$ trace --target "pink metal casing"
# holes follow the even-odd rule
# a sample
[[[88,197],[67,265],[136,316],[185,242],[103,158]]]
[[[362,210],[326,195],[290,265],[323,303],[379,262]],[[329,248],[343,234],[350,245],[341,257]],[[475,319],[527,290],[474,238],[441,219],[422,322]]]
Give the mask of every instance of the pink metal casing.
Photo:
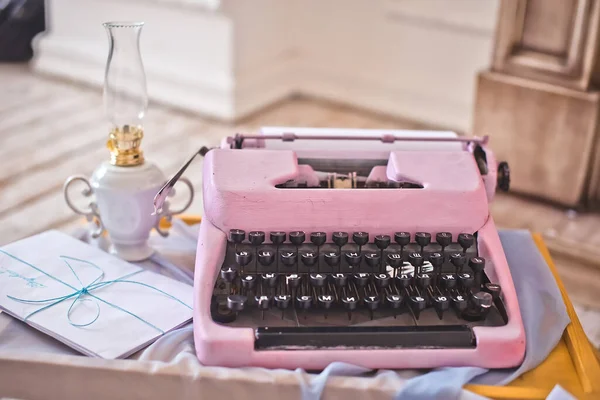
[[[467,151],[449,152],[439,151],[391,151],[386,172],[389,179],[396,180],[404,179],[422,184],[424,189],[279,189],[274,186],[297,176],[299,169],[294,151],[251,149],[242,150],[214,149],[207,154],[204,163],[204,214],[198,242],[195,277],[194,332],[197,355],[203,364],[222,366],[258,366],[276,368],[322,369],[335,360],[372,368],[428,368],[444,366],[478,366],[488,368],[504,368],[518,365],[524,357],[525,335],[513,282],[499,238],[488,208],[490,186],[480,175],[472,154]],[[388,349],[254,350],[254,328],[232,328],[213,322],[210,312],[212,290],[224,258],[228,229],[261,230],[266,231],[285,230],[324,231],[329,235],[334,231],[365,231],[375,234],[392,234],[399,230],[411,232],[424,231],[433,233],[447,231],[453,234],[478,232],[479,254],[486,258],[486,274],[501,285],[508,316],[508,324],[500,327],[475,327],[476,349],[438,349],[408,348]],[[488,161],[493,157],[488,150]]]

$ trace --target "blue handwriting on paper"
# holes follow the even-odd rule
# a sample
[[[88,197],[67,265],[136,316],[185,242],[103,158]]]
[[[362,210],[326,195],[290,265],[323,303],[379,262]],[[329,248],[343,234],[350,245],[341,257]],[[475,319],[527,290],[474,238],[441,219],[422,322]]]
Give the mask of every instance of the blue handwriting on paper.
[[[0,268],[0,274],[2,274],[7,273],[10,278],[19,278],[25,281],[27,286],[33,288],[45,288],[46,286],[36,281],[37,278],[28,278],[12,270],[4,268]]]

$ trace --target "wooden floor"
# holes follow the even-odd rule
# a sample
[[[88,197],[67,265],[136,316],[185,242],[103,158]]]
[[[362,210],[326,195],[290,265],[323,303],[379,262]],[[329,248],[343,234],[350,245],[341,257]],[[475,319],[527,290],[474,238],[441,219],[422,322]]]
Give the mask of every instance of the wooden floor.
[[[10,242],[50,228],[69,229],[82,220],[65,205],[61,186],[67,177],[74,174],[90,175],[95,167],[109,156],[105,146],[108,127],[103,114],[101,91],[33,75],[25,65],[0,65],[0,197],[0,246]],[[147,115],[143,147],[146,157],[156,162],[168,175],[172,174],[193,151],[204,145],[215,146],[223,136],[244,130],[254,130],[265,125],[371,128],[427,128],[416,123],[359,111],[349,108],[309,99],[298,98],[285,101],[233,125],[218,122],[151,104]],[[572,298],[585,313],[588,308],[600,308],[600,298],[596,295],[600,290],[600,215],[582,214],[511,195],[500,195],[491,209],[499,227],[529,229],[543,234]],[[199,191],[201,186],[201,162],[196,162],[187,174]],[[202,205],[200,198],[188,212],[201,213]]]

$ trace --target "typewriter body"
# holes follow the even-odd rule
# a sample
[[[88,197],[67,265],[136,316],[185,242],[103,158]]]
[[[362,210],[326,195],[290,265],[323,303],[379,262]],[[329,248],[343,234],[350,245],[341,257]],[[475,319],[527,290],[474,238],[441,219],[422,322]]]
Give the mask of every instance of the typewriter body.
[[[237,135],[225,139],[220,147],[205,154],[203,187],[204,213],[199,235],[195,275],[194,333],[197,355],[204,365],[321,369],[333,361],[342,361],[370,368],[429,368],[445,366],[478,366],[488,368],[516,367],[524,357],[525,335],[512,277],[488,206],[499,186],[506,189],[507,166],[497,164],[485,138],[462,138],[451,132],[290,128],[263,128],[259,135]]]

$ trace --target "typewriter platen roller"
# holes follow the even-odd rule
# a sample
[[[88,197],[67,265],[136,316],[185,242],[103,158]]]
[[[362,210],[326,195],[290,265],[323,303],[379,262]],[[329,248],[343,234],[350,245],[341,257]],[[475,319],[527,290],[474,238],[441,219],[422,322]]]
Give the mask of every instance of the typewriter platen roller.
[[[344,361],[372,368],[425,368],[456,365],[502,368],[517,365],[524,356],[525,338],[514,287],[493,220],[489,213],[489,204],[498,188],[507,189],[508,170],[505,165],[497,166],[484,138],[460,138],[449,132],[429,132],[267,128],[258,135],[236,135],[223,141],[221,148],[207,152],[204,167],[204,216],[200,232],[195,275],[195,343],[200,361],[208,365],[320,369],[335,361]]]

